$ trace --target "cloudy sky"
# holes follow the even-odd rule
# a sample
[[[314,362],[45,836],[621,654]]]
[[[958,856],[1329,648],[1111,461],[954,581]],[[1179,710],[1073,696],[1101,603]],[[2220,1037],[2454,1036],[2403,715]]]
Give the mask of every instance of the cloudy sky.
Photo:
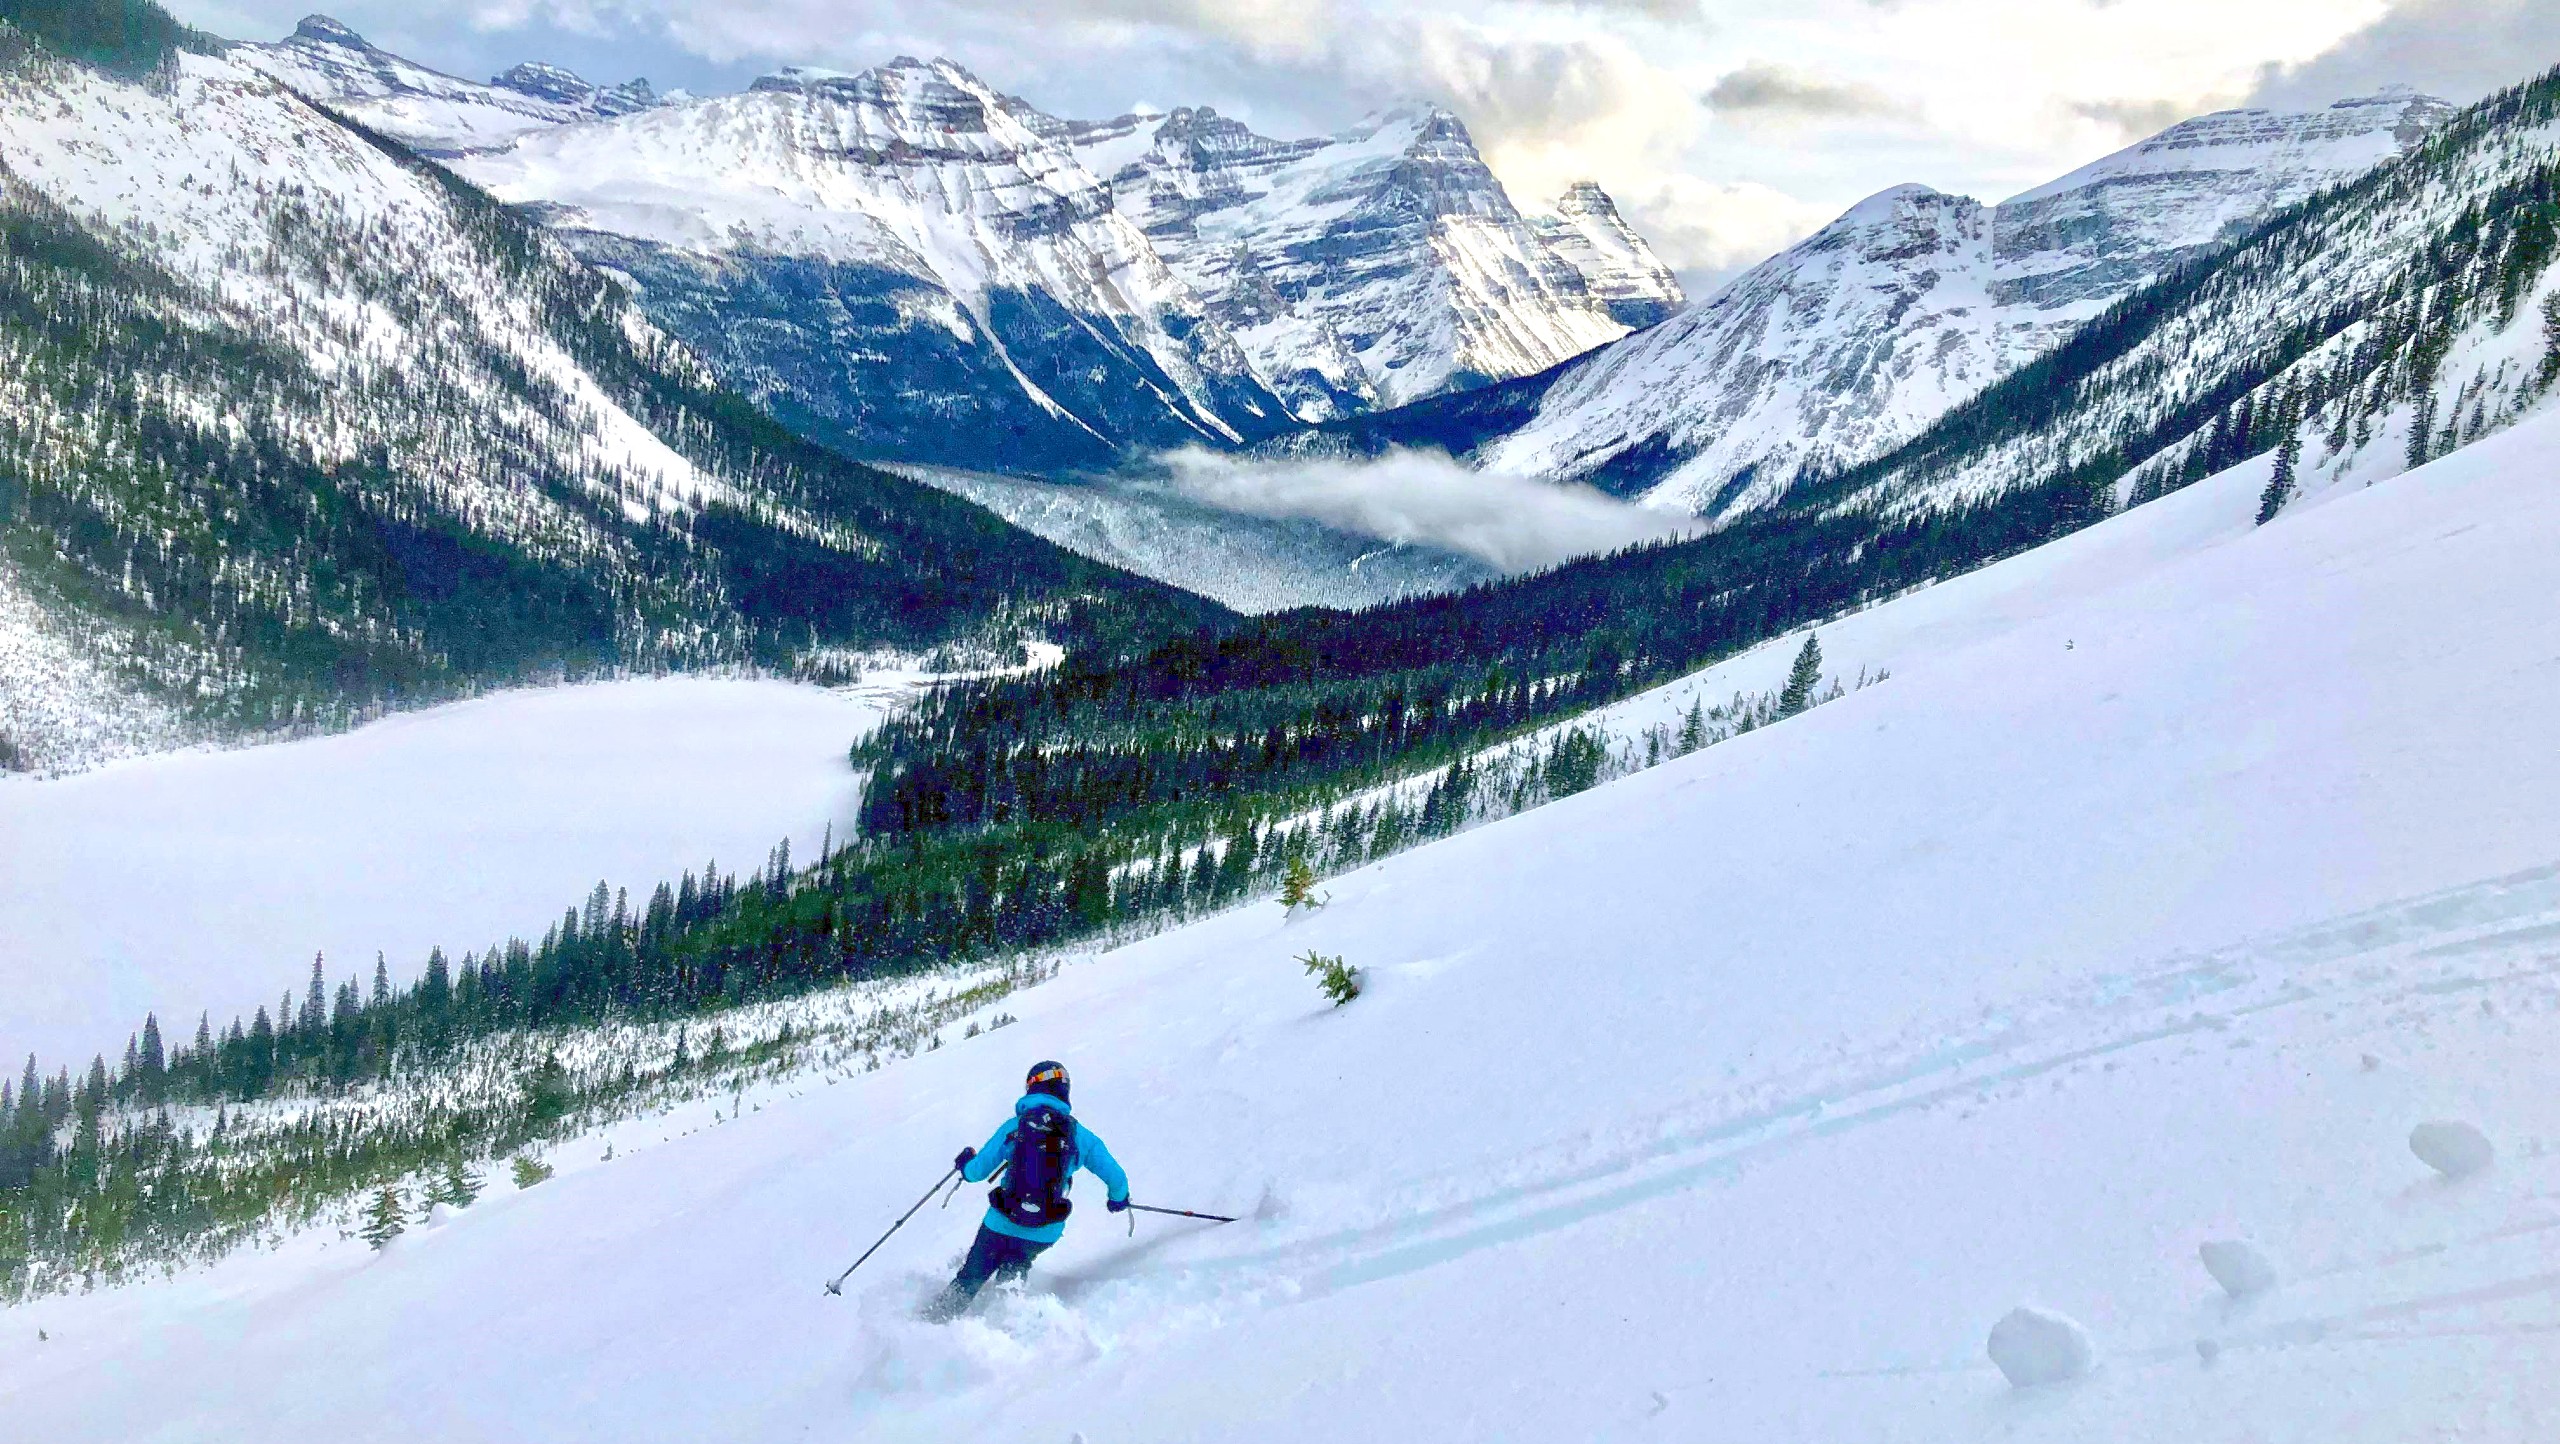
[[[781,63],[860,68],[898,54],[947,55],[1049,111],[1082,117],[1207,103],[1275,135],[1316,134],[1406,96],[1438,100],[1460,113],[1519,203],[1536,208],[1575,178],[1597,178],[1696,287],[1764,257],[1879,188],[1914,180],[1996,201],[2188,115],[2245,102],[2309,106],[2401,81],[2462,101],[2560,62],[2560,5],[2550,0],[445,0],[330,0],[336,15],[380,44],[449,71],[481,78],[521,59],[549,59],[605,81],[643,74],[662,87],[728,90]],[[312,0],[176,0],[183,18],[233,38],[273,38],[289,30]]]

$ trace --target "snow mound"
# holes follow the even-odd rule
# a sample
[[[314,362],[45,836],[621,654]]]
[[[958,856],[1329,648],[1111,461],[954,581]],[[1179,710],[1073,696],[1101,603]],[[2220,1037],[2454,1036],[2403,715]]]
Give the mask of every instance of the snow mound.
[[[2410,1133],[2409,1148],[2420,1160],[2446,1178],[2459,1179],[2485,1171],[2495,1160],[2495,1148],[2481,1131],[2469,1123],[2457,1120],[2438,1120],[2420,1124]]]
[[[2030,1306],[2020,1306],[1996,1323],[1988,1339],[1988,1354],[2015,1389],[2070,1381],[2087,1373],[2094,1364],[2095,1350],[2085,1328],[2064,1315]]]
[[[2238,1240],[2215,1240],[2199,1245],[2199,1256],[2204,1267],[2230,1297],[2245,1299],[2273,1288],[2277,1280],[2273,1265],[2263,1252],[2249,1242]]]

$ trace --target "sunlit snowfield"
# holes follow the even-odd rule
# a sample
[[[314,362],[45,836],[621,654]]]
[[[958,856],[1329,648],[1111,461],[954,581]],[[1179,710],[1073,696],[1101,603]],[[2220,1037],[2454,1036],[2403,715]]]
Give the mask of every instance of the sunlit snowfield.
[[[339,736],[242,750],[160,755],[61,780],[0,782],[0,989],[0,1056],[77,1064],[101,1048],[113,1054],[151,1008],[174,1035],[192,1035],[198,1009],[212,1009],[216,1026],[303,983],[314,951],[326,951],[331,979],[369,975],[381,949],[398,977],[415,973],[431,945],[459,952],[539,931],[601,879],[639,894],[715,857],[726,870],[751,871],[785,835],[804,853],[848,821],[858,788],[846,749],[880,714],[864,695],[771,681],[678,678],[511,692],[394,718]]]

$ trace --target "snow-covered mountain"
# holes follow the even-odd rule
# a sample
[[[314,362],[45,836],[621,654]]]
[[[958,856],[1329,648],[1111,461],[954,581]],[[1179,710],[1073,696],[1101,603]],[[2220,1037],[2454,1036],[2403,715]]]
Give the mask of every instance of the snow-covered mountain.
[[[600,88],[557,66],[521,64],[483,84],[446,75],[373,46],[351,28],[325,15],[312,15],[282,42],[238,44],[230,51],[235,58],[281,80],[299,93],[324,101],[426,155],[450,156],[499,144],[536,129],[632,113],[660,102],[645,78]]]
[[[1481,465],[1522,474],[1587,480],[1658,505],[1725,516],[1769,504],[1807,470],[1832,470],[1880,455],[2064,339],[2111,304],[2292,204],[2412,148],[2452,112],[2442,101],[2395,91],[2297,115],[2245,109],[2200,117],[1996,206],[1910,184],[1868,198],[1822,230],[1662,324],[1518,387],[1528,419],[1462,438]]]
[[[1336,137],[1291,142],[1265,138],[1208,108],[1177,110],[1156,123],[1073,130],[1067,137],[1093,171],[1109,179],[1116,204],[1157,242],[1169,261],[1235,330],[1263,376],[1274,378],[1301,419],[1317,420],[1542,370],[1664,316],[1681,298],[1677,283],[1595,184],[1575,187],[1552,217],[1524,218],[1482,161],[1457,116],[1419,104],[1385,112]]]
[[[857,75],[795,70],[762,78],[748,91],[525,136],[505,148],[455,160],[458,171],[508,201],[533,207],[586,257],[631,277],[652,316],[701,347],[723,374],[793,426],[859,453],[935,456],[958,452],[1019,467],[1107,461],[1125,448],[1234,443],[1288,424],[1288,416],[1228,332],[1113,204],[1110,188],[1019,114],[1016,106],[953,64],[902,61]]]
[[[2102,507],[2142,502],[2251,457],[2286,450],[2304,487],[2323,477],[2391,475],[2516,423],[2560,385],[2560,275],[2549,207],[2560,190],[2560,70],[2427,126],[2414,147],[2289,213],[2203,266],[2178,274],[2074,333],[2068,342],[1903,448],[1842,473],[1804,503],[1818,507],[1876,505],[1893,512],[1948,508],[2023,490],[2089,495]]]
[[[315,20],[264,60],[307,94],[446,157],[459,172],[548,221],[582,254],[631,278],[652,318],[699,349],[727,379],[793,426],[856,454],[1011,471],[1109,464],[1131,449],[1237,445],[1312,421],[1543,370],[1662,315],[1680,300],[1677,283],[1596,187],[1576,187],[1552,218],[1521,215],[1451,114],[1426,106],[1393,109],[1335,138],[1271,141],[1205,108],[1087,123],[1049,116],[948,61],[901,58],[861,74],[785,69],[737,95],[679,100],[623,114],[566,110],[523,77],[485,88],[384,62],[334,22]]]
[[[63,58],[0,30],[0,517],[0,762],[55,771],[184,736],[291,727],[512,680],[606,669],[763,660],[848,644],[922,646],[982,633],[1000,613],[1067,596],[1188,616],[1207,610],[1013,531],[980,509],[801,442],[719,388],[706,366],[548,236],[430,163],[342,125],[236,52],[171,51],[133,80]]]
[[[1615,202],[1597,183],[1585,181],[1574,184],[1555,204],[1552,214],[1529,216],[1530,224],[1556,253],[1581,273],[1590,293],[1602,301],[1616,319],[1640,330],[1674,315],[1685,297],[1677,278],[1619,212]]]

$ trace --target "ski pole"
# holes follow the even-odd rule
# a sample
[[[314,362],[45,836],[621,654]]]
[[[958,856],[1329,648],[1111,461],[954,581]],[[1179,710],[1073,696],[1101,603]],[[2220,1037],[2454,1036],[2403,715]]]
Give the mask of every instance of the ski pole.
[[[999,1182],[1011,1163],[1009,1157],[1004,1163],[1000,1163],[985,1182]],[[944,1196],[941,1207],[947,1210],[949,1204],[963,1185],[964,1181],[954,1182],[950,1193]]]
[[[1128,1205],[1129,1210],[1199,1219],[1221,1223],[1239,1221],[1232,1217],[1194,1211],[1137,1204],[1133,1202]]]
[[[960,1170],[954,1167],[941,1176],[910,1209],[905,1212],[860,1258],[825,1286],[825,1293],[840,1296],[842,1283],[920,1209]]]

